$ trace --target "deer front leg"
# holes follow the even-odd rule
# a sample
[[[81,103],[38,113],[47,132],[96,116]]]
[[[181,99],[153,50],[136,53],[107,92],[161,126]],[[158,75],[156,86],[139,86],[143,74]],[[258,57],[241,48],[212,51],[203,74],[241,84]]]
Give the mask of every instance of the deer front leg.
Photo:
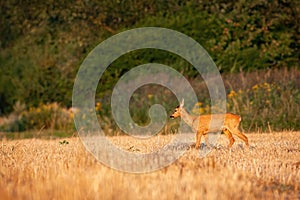
[[[196,143],[195,148],[198,149],[200,148],[201,138],[203,133],[201,131],[197,131],[196,138]]]
[[[228,147],[226,148],[230,149],[234,143],[235,141],[235,140],[232,135],[230,131],[229,130],[225,128],[223,131],[226,136],[228,137],[229,143]]]
[[[207,132],[206,132],[202,135],[204,135],[206,145],[208,146],[206,147],[212,148],[211,143],[210,145],[209,140]]]

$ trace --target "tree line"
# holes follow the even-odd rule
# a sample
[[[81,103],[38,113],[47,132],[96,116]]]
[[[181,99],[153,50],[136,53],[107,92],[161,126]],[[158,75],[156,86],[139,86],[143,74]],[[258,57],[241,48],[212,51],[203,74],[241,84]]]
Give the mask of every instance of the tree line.
[[[72,88],[77,71],[82,61],[93,48],[102,41],[113,35],[122,31],[137,27],[156,26],[173,29],[184,33],[199,42],[209,53],[217,65],[221,73],[232,73],[240,71],[250,71],[269,68],[299,67],[300,28],[299,21],[300,5],[299,1],[289,0],[255,0],[251,1],[197,0],[182,1],[172,0],[129,0],[75,1],[23,1],[13,0],[0,2],[1,13],[0,18],[0,115],[10,113],[18,100],[29,107],[45,103],[58,102],[64,106],[71,107]],[[181,72],[187,77],[192,78],[198,75],[191,65],[176,56],[169,53],[156,50],[140,50],[123,56],[111,65],[100,81],[101,87],[96,96],[101,97],[111,89],[121,75],[137,64],[156,62],[168,64]]]

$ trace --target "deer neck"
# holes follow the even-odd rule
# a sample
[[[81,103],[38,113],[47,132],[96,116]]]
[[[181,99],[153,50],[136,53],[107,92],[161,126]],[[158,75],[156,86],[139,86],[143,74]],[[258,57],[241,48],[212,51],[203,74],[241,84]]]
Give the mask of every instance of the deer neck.
[[[182,108],[181,111],[181,117],[184,122],[191,127],[193,127],[194,117],[189,114],[188,114],[186,110]]]

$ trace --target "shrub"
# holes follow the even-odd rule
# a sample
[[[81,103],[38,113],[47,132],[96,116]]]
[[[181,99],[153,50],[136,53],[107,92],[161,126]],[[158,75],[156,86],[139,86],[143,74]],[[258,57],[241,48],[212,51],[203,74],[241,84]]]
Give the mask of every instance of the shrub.
[[[41,104],[37,107],[31,107],[28,109],[20,112],[16,110],[5,120],[0,127],[1,130],[5,131],[9,131],[13,132],[13,131],[38,130],[44,129],[61,130],[67,130],[74,129],[73,120],[73,115],[72,111],[62,107],[57,103],[53,103],[49,104]],[[20,108],[17,106],[15,106],[15,109]]]

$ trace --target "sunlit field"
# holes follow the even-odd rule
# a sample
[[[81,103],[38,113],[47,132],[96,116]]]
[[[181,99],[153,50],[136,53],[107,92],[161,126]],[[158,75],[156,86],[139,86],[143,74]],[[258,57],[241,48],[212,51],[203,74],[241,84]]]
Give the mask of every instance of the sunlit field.
[[[1,199],[255,199],[300,199],[300,132],[281,132],[279,133],[257,133],[247,134],[250,144],[250,149],[245,148],[241,140],[237,139],[230,152],[226,149],[227,139],[224,135],[221,135],[216,149],[212,150],[206,158],[199,158],[199,153],[192,147],[188,148],[186,153],[179,159],[171,165],[155,172],[140,174],[133,174],[116,171],[98,162],[83,146],[80,139],[76,137],[56,140],[27,139],[19,140],[2,140],[0,148],[0,195]],[[157,149],[157,143],[155,137],[138,143],[127,136],[114,136],[109,139],[120,147],[128,151],[145,152]],[[158,136],[161,146],[169,142],[172,136]]]

